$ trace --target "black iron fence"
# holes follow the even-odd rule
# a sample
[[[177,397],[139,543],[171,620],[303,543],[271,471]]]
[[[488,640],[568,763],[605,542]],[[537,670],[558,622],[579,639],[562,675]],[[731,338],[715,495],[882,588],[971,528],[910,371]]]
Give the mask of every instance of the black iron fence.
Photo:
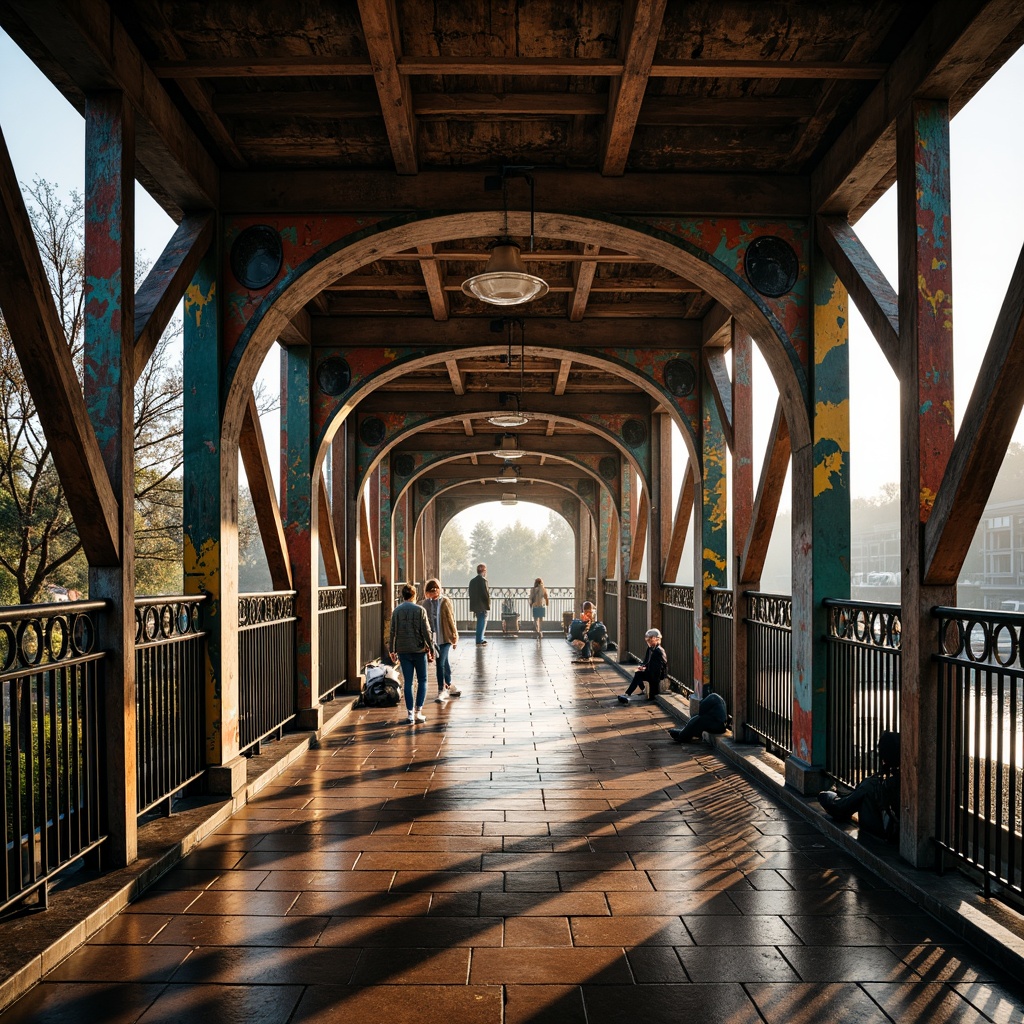
[[[626,585],[627,629],[627,644],[626,653],[637,662],[642,662],[646,652],[645,632],[649,628],[647,623],[648,609],[648,584],[643,581],[628,581]]]
[[[994,881],[1022,895],[1024,849],[1022,835],[1024,714],[1024,619],[1016,614],[939,607],[933,611],[938,620],[938,757],[936,839],[939,848],[982,872],[987,893]]]
[[[105,840],[103,713],[104,697],[103,652],[96,650],[97,630],[92,618],[106,606],[102,601],[12,607],[0,610],[0,680],[3,708],[3,783],[0,793],[4,834],[2,908],[37,890],[45,907],[47,880]]]
[[[239,678],[239,747],[241,753],[257,747],[263,739],[283,733],[283,726],[295,716],[297,705],[295,666],[295,639],[294,590],[268,593],[239,595],[238,612]]]
[[[346,587],[342,586],[319,587],[318,598],[318,624],[319,666],[318,689],[320,702],[332,700],[337,691],[346,686],[347,618]]]
[[[826,599],[824,603],[828,616],[826,641],[827,653],[827,714],[826,769],[836,780],[854,788],[865,778],[881,769],[875,748],[883,731],[899,731],[899,710],[901,679],[901,628],[898,605]]]
[[[613,579],[604,579],[602,604],[598,608],[598,616],[605,624],[608,631],[608,640],[618,646],[620,642],[618,634],[618,624],[619,590],[618,581]]]
[[[163,803],[163,813],[170,813],[172,796],[201,774],[205,767],[205,683],[204,634],[201,622],[201,605],[206,595],[140,598],[135,602],[136,748],[137,806],[140,815]]]
[[[503,607],[509,607],[512,614],[519,617],[523,629],[533,630],[532,609],[530,602],[531,587],[501,587],[489,586],[490,604],[486,628],[501,629]],[[575,606],[575,587],[553,587],[547,587],[549,600],[541,630],[546,634],[562,635],[562,621],[563,613],[575,614],[578,610]],[[446,588],[445,593],[452,602],[458,630],[471,633],[476,627],[476,617],[469,609],[468,587]]]
[[[692,586],[673,586],[663,586],[661,606],[663,645],[668,657],[669,683],[672,690],[689,697],[694,691],[693,658],[694,624],[694,590]]]
[[[709,679],[712,689],[724,698],[731,713],[733,687],[734,665],[734,599],[732,590],[725,588],[709,588],[710,600],[710,654]]]
[[[767,748],[788,756],[792,751],[792,721],[793,689],[791,665],[791,621],[792,597],[756,592],[746,592],[747,610],[748,662],[747,670],[748,700],[748,728],[764,740]]]
[[[361,659],[364,664],[382,658],[384,650],[383,593],[381,585],[360,585],[360,635]]]

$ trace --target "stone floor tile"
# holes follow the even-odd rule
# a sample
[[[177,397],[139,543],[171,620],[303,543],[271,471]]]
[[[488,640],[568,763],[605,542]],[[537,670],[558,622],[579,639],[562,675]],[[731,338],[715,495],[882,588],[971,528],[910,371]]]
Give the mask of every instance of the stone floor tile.
[[[145,893],[137,900],[125,908],[123,913],[130,916],[135,915],[151,915],[164,914],[171,915],[183,913],[202,895],[205,890],[190,889],[180,890],[151,890]]]
[[[332,918],[316,944],[321,946],[378,947],[398,946],[442,948],[450,946],[502,946],[503,922],[499,917],[458,917],[446,918],[431,916],[427,918]]]
[[[867,994],[898,1024],[988,1024],[988,1018],[957,991],[944,984],[923,982],[919,983],[885,984],[867,983],[863,987]]]
[[[676,915],[712,915],[718,917],[729,915],[739,916],[740,912],[726,893],[712,890],[687,892],[672,891],[649,893],[615,892],[608,894],[608,903],[614,916],[638,915],[643,916]]]
[[[724,953],[719,947],[701,946],[677,949],[678,956],[691,982],[697,984],[731,982],[774,982],[797,981],[799,977],[787,960],[790,951],[788,947],[782,951],[774,946],[736,946]]]
[[[331,919],[322,917],[277,917],[184,915],[174,919],[153,938],[154,943],[173,945],[284,946],[313,946]]]
[[[172,980],[176,985],[251,984],[257,979],[260,984],[277,985],[348,984],[361,954],[360,949],[305,947],[224,947],[204,946],[195,949],[178,968]]]
[[[510,947],[570,946],[574,944],[573,937],[570,931],[568,918],[562,917],[538,917],[520,918],[516,917],[505,920],[504,945]]]
[[[554,871],[510,871],[505,874],[505,892],[556,892],[560,891],[559,873]]]
[[[637,985],[670,984],[674,985],[687,983],[689,980],[679,958],[677,948],[670,946],[626,946],[627,959]]]
[[[684,920],[697,946],[730,946],[799,945],[802,941],[787,925],[783,919],[770,916],[684,916]]]
[[[119,982],[128,977],[137,983],[165,982],[170,980],[175,971],[191,952],[191,945],[177,946],[149,944],[145,945],[90,944],[79,948],[47,975],[47,981],[60,981]]]
[[[314,891],[300,893],[288,912],[289,916],[302,915],[308,916],[415,917],[427,915],[432,905],[430,893],[360,892],[332,892]]]
[[[471,950],[465,947],[441,948],[416,948],[390,947],[385,951],[375,948],[363,949],[350,981],[353,986],[390,985],[465,985],[469,972]]]
[[[984,982],[975,983],[954,983],[951,987],[973,1006],[982,1012],[996,1024],[1014,1024],[1024,1019],[1022,1011],[1021,982],[1015,985],[1008,982],[1004,984],[996,984]]]
[[[786,922],[805,945],[850,946],[876,946],[885,945],[891,941],[887,932],[868,917],[851,915],[823,917],[794,915],[785,917]]]
[[[505,989],[504,1024],[587,1024],[581,989],[577,986],[507,985]]]
[[[968,947],[941,943],[923,943],[914,946],[892,945],[891,950],[897,955],[925,981],[962,982],[996,981],[996,970],[987,968]]]
[[[122,913],[96,932],[89,940],[91,944],[142,944],[151,942],[154,938],[173,918],[168,915],[160,915],[128,914]]]
[[[583,994],[588,1024],[622,1024],[626,1021],[651,1022],[678,1022],[685,1024],[763,1024],[762,1018],[741,985],[720,984],[651,984],[628,986],[583,986]]]
[[[677,917],[574,917],[569,920],[575,946],[626,946],[633,947],[645,945],[674,946],[692,946],[693,941],[681,919]]]
[[[481,897],[481,914],[501,917],[518,916],[571,916],[578,915],[601,916],[609,914],[609,905],[604,893],[504,893],[482,892]]]
[[[69,984],[44,981],[32,989],[3,1014],[4,1024],[83,1024],[94,1021],[106,1024],[134,1024],[165,988],[165,984],[114,983],[96,982]]]
[[[215,1021],[219,1024],[287,1024],[303,991],[302,986],[242,985],[172,985],[167,986],[139,1019],[139,1024],[179,1024],[183,1021]]]
[[[557,872],[561,887],[565,891],[643,892],[653,892],[654,888],[646,873],[642,871],[627,871],[587,872],[570,870]]]
[[[259,892],[226,890],[211,891],[206,889],[182,912],[188,914],[225,915],[283,916],[288,913],[294,904],[299,894],[295,892],[281,891],[263,891]]]
[[[502,1024],[503,995],[501,986],[450,986],[446,985],[394,986],[385,985],[348,989],[322,985],[306,988],[290,1024],[349,1024],[379,1022],[390,1024],[435,1024],[445,1021],[461,1024]]]
[[[776,984],[752,983],[745,988],[763,1017],[765,1024],[864,1024],[892,1024],[891,1020],[859,986],[852,984],[816,984],[798,983]]]
[[[825,946],[798,946],[784,948],[785,955],[803,981],[822,983],[841,982],[879,982],[920,981],[921,977],[892,950],[882,946],[855,946],[847,947]]]
[[[585,984],[618,985],[631,983],[632,977],[623,950],[616,947],[560,948],[503,947],[474,950],[470,978],[471,984]]]

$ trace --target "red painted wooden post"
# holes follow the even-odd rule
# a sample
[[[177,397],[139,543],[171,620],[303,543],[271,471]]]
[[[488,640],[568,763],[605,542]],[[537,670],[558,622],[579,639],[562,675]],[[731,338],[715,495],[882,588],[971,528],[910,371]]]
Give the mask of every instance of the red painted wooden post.
[[[753,480],[753,393],[752,338],[732,322],[732,434],[733,438],[732,461],[732,513],[733,565],[731,574],[733,594],[733,647],[731,708],[734,738],[741,742],[746,740],[743,725],[747,720],[747,678],[748,664],[746,619],[742,594],[747,589],[760,590],[760,578],[751,582],[742,579],[743,554],[753,518],[754,485]]]
[[[934,623],[930,610],[936,605],[955,605],[956,586],[922,584],[922,525],[927,521],[954,443],[953,400],[952,269],[950,207],[948,104],[940,99],[915,101],[897,120],[898,228],[899,246],[899,319],[902,366],[900,391],[902,620],[901,762],[902,772],[901,854],[915,866],[930,864],[934,857],[931,840],[934,833],[936,732],[936,668],[932,660]]]
[[[87,408],[119,509],[121,564],[89,566],[90,597],[109,601],[105,632],[105,720],[107,817],[107,863],[123,867],[137,858],[135,635],[134,604],[134,186],[135,148],[133,111],[123,94],[110,92],[86,98],[85,295],[84,389]]]

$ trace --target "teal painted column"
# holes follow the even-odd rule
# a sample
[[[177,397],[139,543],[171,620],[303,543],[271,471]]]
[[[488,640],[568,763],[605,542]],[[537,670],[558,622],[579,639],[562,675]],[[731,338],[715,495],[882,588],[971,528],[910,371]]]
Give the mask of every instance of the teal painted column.
[[[633,497],[635,486],[633,465],[627,460],[622,458],[620,465],[620,513],[618,542],[618,566],[617,570],[618,586],[617,660],[621,662],[627,658],[629,642],[629,616],[628,587],[634,526]]]
[[[186,594],[206,594],[202,615],[206,632],[205,655],[206,687],[206,744],[210,783],[218,792],[234,792],[245,782],[245,760],[239,757],[237,523],[227,523],[222,516],[223,496],[237,493],[237,454],[221,459],[221,348],[220,297],[217,254],[212,250],[201,264],[185,294],[183,324],[184,456],[183,529],[184,587]]]
[[[135,629],[134,510],[134,115],[122,94],[112,92],[89,96],[86,103],[85,259],[83,370],[85,402],[118,507],[120,563],[89,568],[89,597],[110,602],[103,619],[104,673],[105,786],[107,809],[107,857],[114,866],[123,866],[137,859],[136,703],[134,645]]]
[[[728,494],[726,464],[726,441],[720,417],[709,386],[703,386],[701,390],[702,410],[701,452],[702,470],[700,545],[695,544],[696,578],[700,580],[701,593],[699,602],[695,594],[695,628],[700,630],[699,638],[701,665],[701,674],[694,676],[698,695],[702,695],[704,683],[717,683],[709,678],[710,664],[711,625],[710,614],[711,602],[709,588],[728,586]],[[734,614],[742,614],[742,608],[734,600]],[[701,611],[700,617],[696,615],[698,603]]]
[[[313,496],[313,464],[310,392],[311,348],[300,345],[283,348],[281,355],[281,444],[282,520],[292,571],[295,602],[297,708],[302,728],[317,729],[322,723],[322,709],[319,702],[318,613],[319,575],[318,543]]]

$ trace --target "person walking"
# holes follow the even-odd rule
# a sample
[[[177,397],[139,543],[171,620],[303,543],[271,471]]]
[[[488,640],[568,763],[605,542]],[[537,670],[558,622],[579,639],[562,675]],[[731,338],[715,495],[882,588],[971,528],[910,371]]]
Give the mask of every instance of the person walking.
[[[645,633],[647,649],[642,663],[635,673],[626,691],[617,698],[619,703],[628,704],[632,692],[639,687],[642,694],[647,683],[648,699],[653,699],[660,685],[661,680],[667,676],[668,668],[667,654],[661,644],[662,635],[658,629],[652,628]]]
[[[542,627],[549,601],[549,596],[541,578],[537,577],[530,594],[530,601],[537,640],[542,638]]]
[[[434,660],[434,640],[426,610],[415,602],[417,592],[414,586],[408,583],[403,585],[401,591],[402,601],[393,611],[390,624],[388,649],[393,658],[397,654],[404,678],[404,694],[409,724],[426,721],[423,709],[426,697],[426,665]],[[416,699],[414,706],[412,685],[414,674],[417,681]]]
[[[422,605],[426,612],[435,640],[435,664],[438,692],[435,702],[443,704],[449,697],[459,697],[462,691],[450,684],[452,675],[449,659],[451,650],[458,645],[458,633],[454,611],[451,600],[443,594],[440,581],[432,577],[425,584],[425,598]]]
[[[477,567],[477,575],[468,583],[468,592],[470,612],[476,615],[476,645],[480,646],[488,643],[484,637],[488,613],[490,609],[490,597],[486,577],[487,564],[481,563]]]

